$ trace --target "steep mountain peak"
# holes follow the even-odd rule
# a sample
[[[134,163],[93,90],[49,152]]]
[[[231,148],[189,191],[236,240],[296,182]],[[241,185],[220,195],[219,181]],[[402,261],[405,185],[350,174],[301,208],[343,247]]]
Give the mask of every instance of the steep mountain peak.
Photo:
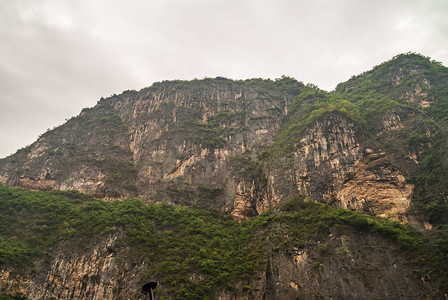
[[[35,143],[0,162],[0,294],[22,291],[34,298],[113,299],[136,298],[140,286],[149,279],[160,282],[157,297],[192,299],[231,299],[366,298],[427,299],[447,295],[448,229],[448,68],[419,54],[405,53],[341,84],[331,93],[285,76],[275,80],[265,79],[235,80],[220,77],[189,81],[177,80],[159,82],[139,91],[128,91],[100,100],[95,107],[86,109],[63,125],[42,135]],[[413,223],[422,230],[434,228],[427,238],[409,226],[391,220]],[[34,192],[1,186],[1,184],[48,192]]]
[[[350,96],[354,100],[374,94],[382,96],[403,104],[412,105],[416,107],[427,108],[440,100],[440,95],[438,92],[443,84],[447,82],[448,69],[437,62],[420,54],[409,52],[408,53],[400,54],[368,71],[353,77],[347,81],[338,85],[334,91]]]
[[[394,57],[390,60],[379,65],[374,67],[371,73],[377,73],[373,75],[378,78],[379,76],[384,77],[384,80],[389,80],[392,84],[396,86],[401,84],[406,78],[406,77],[413,76],[425,75],[424,72],[432,67],[433,63],[430,58],[417,53],[407,52],[409,53],[400,54]]]
[[[182,80],[166,80],[154,83],[150,86],[137,91],[133,90],[127,90],[118,95],[115,94],[110,97],[101,99],[100,102],[105,101],[109,101],[112,99],[138,99],[145,98],[153,92],[158,90],[175,91],[190,90],[188,91],[198,92],[215,88],[230,89],[249,87],[260,89],[274,89],[297,94],[300,88],[304,87],[303,82],[299,81],[292,77],[283,75],[279,78],[273,79],[267,79],[257,78],[242,80],[235,80],[220,76],[213,78],[206,77],[202,79]]]
[[[385,62],[379,65],[391,65],[407,67],[411,68],[414,67],[422,67],[427,66],[432,62],[431,58],[425,56],[419,53],[412,52],[408,52],[406,53],[402,53],[395,56],[388,61]]]
[[[352,76],[352,78],[346,82],[339,84],[336,88],[337,91],[347,90],[346,84],[350,82],[354,83],[361,79],[369,78],[370,79],[380,79],[384,82],[390,82],[395,85],[399,85],[399,79],[405,76],[420,74],[421,72],[430,68],[434,65],[439,65],[439,63],[431,60],[430,58],[417,53],[409,52],[407,53],[403,53],[395,56],[391,59],[372,68],[372,70],[366,71],[358,75]]]
[[[0,162],[0,183],[34,189],[73,189],[107,198],[123,198],[136,196],[152,202],[166,202],[221,209],[236,216],[251,216],[266,209],[266,178],[262,171],[260,162],[254,160],[258,153],[269,148],[294,99],[305,86],[293,78],[284,76],[275,80],[265,79],[233,80],[220,78],[185,81],[165,81],[139,91],[128,91],[100,100],[95,107],[87,109],[64,125],[43,135],[38,141],[23,151]]]
[[[409,182],[415,175],[424,150],[428,148],[436,128],[427,116],[446,115],[446,68],[419,54],[409,53],[398,55],[389,61],[338,86],[336,92],[328,93],[286,76],[274,80],[266,79],[233,80],[221,77],[200,79],[163,81],[138,91],[128,91],[100,100],[96,106],[85,110],[62,126],[41,136],[33,145],[0,162],[0,183],[32,189],[76,190],[106,198],[124,198],[137,196],[148,202],[164,202],[194,206],[217,208],[238,218],[250,217],[280,204],[290,196],[310,196],[319,201],[333,201],[349,198],[350,188],[362,180],[367,188],[361,191],[368,195],[368,201],[361,197],[349,206],[385,214],[400,208],[400,213],[405,213],[411,198],[412,188]],[[389,173],[379,177],[395,183],[387,187],[388,194],[401,195],[404,205],[397,203],[391,206],[388,195],[378,197],[368,187],[376,175],[372,170]],[[373,205],[378,198],[389,205]],[[425,107],[438,108],[428,114],[424,111]],[[392,145],[401,145],[400,149],[393,149]],[[346,200],[341,205],[349,207]]]

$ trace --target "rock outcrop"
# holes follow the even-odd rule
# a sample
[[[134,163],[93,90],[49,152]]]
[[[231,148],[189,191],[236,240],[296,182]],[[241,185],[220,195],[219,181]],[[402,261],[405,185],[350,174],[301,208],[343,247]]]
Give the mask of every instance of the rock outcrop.
[[[342,111],[334,110],[322,115],[292,138],[294,146],[277,159],[282,163],[270,164],[261,153],[268,151],[284,132],[284,122],[290,110],[318,101],[325,103],[327,94],[311,101],[300,95],[317,91],[290,78],[284,77],[276,81],[262,80],[234,81],[222,78],[199,80],[189,82],[179,81],[158,83],[139,92],[129,91],[99,101],[94,108],[84,110],[64,125],[44,134],[32,145],[7,158],[0,161],[0,183],[40,190],[75,190],[105,198],[121,198],[138,197],[150,202],[163,202],[219,209],[240,219],[256,215],[280,204],[289,196],[307,196],[346,208],[372,212],[382,215],[405,214],[410,204],[413,188],[411,183],[422,151],[431,145],[429,141],[412,148],[404,144],[405,158],[396,159],[396,152],[386,154],[388,160],[383,158],[384,152],[374,140],[396,138],[395,142],[406,143],[405,139],[396,137],[408,128],[409,124],[422,117],[419,111],[399,107],[378,117],[366,127]],[[420,81],[410,90],[402,88],[396,98],[414,105],[417,99],[430,103],[429,90],[431,86],[418,67],[415,71],[399,68],[383,75],[386,87],[400,87],[411,76],[417,76]],[[356,77],[337,89],[348,95],[358,88]],[[429,138],[436,131],[428,124],[425,133]]]
[[[353,299],[361,298],[372,299],[389,299],[429,299],[438,295],[434,285],[429,283],[431,277],[420,277],[413,264],[405,257],[397,246],[378,236],[347,232],[343,233],[334,232],[315,240],[305,249],[291,249],[287,251],[271,250],[266,257],[266,268],[255,274],[248,284],[239,284],[240,288],[232,293],[226,290],[216,291],[217,299],[229,300],[234,299],[312,299],[318,298]],[[26,294],[32,299],[90,299],[94,300],[107,299],[145,299],[140,290],[143,284],[148,264],[143,255],[128,248],[119,246],[120,236],[114,235],[106,238],[84,251],[60,248],[44,273],[23,275],[17,275],[11,270],[3,270],[0,274],[0,287],[3,291],[12,293],[19,292]],[[163,285],[159,285],[156,292],[156,297],[170,297],[166,292]]]
[[[161,82],[140,91],[129,91],[100,100],[95,107],[86,109],[63,125],[45,133],[33,144],[0,161],[0,184],[34,190],[74,190],[108,200],[138,197],[147,202],[211,209],[230,215],[238,221],[249,219],[269,210],[277,210],[292,197],[322,202],[346,209],[407,222],[416,211],[431,213],[446,205],[448,179],[446,146],[446,78],[435,72],[441,68],[448,74],[446,68],[426,58],[410,54],[403,55],[343,83],[328,93],[285,76],[274,81],[259,79],[236,81],[223,78]],[[267,239],[266,267],[256,271],[250,280],[233,283],[232,288],[213,292],[217,299],[388,299],[428,299],[440,296],[434,285],[412,265],[412,261],[398,245],[379,235],[344,230],[338,231],[335,225],[329,233],[309,235],[301,248],[285,248]],[[144,255],[123,242],[125,234],[113,228],[114,233],[83,248],[65,242],[52,248],[49,261],[37,261],[35,270],[24,272],[12,267],[0,270],[0,288],[7,293],[22,292],[34,299],[138,299],[149,262]],[[172,297],[162,284],[157,296]],[[439,165],[441,171],[428,175],[428,168]],[[289,238],[282,225],[277,227],[285,239]],[[438,188],[431,195],[427,182]],[[435,143],[437,147],[433,156],[429,153]],[[259,237],[268,234],[260,230]]]

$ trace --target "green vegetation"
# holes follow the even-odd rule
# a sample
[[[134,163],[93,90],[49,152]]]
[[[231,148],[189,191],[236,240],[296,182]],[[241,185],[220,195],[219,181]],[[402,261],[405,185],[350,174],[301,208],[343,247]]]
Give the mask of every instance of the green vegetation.
[[[401,246],[405,250],[425,254],[424,258],[433,257],[435,274],[446,267],[447,230],[441,232],[430,241],[409,226],[383,219],[312,202],[290,198],[279,212],[267,213],[241,223],[235,222],[231,218],[210,210],[181,208],[165,204],[145,204],[139,200],[131,200],[107,202],[74,192],[33,192],[0,186],[0,265],[31,268],[34,260],[39,257],[49,260],[52,254],[51,249],[63,242],[71,243],[81,251],[104,236],[119,232],[125,233],[122,243],[129,245],[150,263],[144,277],[158,280],[167,288],[166,292],[176,298],[189,299],[200,299],[213,298],[213,292],[222,289],[233,291],[241,284],[247,284],[254,272],[265,267],[268,244],[274,245],[274,251],[286,251],[293,248],[305,249],[314,240],[327,235],[337,226],[349,230],[382,235]],[[329,250],[321,246],[319,251],[323,253]]]
[[[180,203],[184,205],[187,204],[188,206],[202,208],[211,208],[216,207],[217,202],[217,198],[222,195],[224,189],[217,187],[213,187],[202,185],[183,184],[185,185],[172,185],[167,188],[165,192],[176,204]]]
[[[192,92],[201,92],[213,86],[236,87],[254,87],[264,91],[264,92],[275,91],[297,95],[304,86],[304,84],[291,77],[283,76],[275,80],[267,79],[260,79],[260,78],[244,80],[233,80],[222,77],[198,79],[188,80],[190,81],[182,80],[163,81],[155,83],[150,87],[143,89],[136,94],[137,98],[146,95],[149,91],[153,91],[160,88],[176,89],[177,90],[187,89]]]
[[[407,224],[404,225],[398,222],[383,218],[379,218],[374,216],[367,216],[357,212],[333,207],[329,205],[319,203],[315,203],[309,199],[303,200],[296,198],[290,198],[281,209],[289,213],[275,216],[274,220],[291,225],[291,230],[288,234],[288,239],[283,240],[280,245],[287,248],[293,246],[301,248],[305,247],[308,240],[315,234],[319,232],[329,233],[332,228],[337,225],[342,226],[362,232],[373,233],[378,233],[388,238],[407,250],[423,250],[425,245],[425,238],[417,231]]]
[[[336,91],[345,95],[355,103],[362,103],[363,111],[369,110],[380,112],[379,116],[394,109],[401,108],[412,109],[416,117],[412,120],[413,124],[408,122],[401,132],[401,136],[396,137],[388,144],[395,144],[395,148],[388,152],[399,153],[401,148],[413,149],[415,153],[422,153],[418,170],[415,176],[415,187],[413,201],[413,211],[422,216],[434,224],[448,224],[448,218],[448,153],[447,149],[448,141],[446,130],[448,123],[448,69],[440,63],[415,53],[408,53],[398,55],[389,61],[344,83],[337,86]],[[421,101],[427,101],[431,103],[430,107],[420,107],[417,103]],[[371,99],[383,99],[384,101],[374,101],[378,104],[371,106]],[[371,119],[367,119],[369,124],[374,124]],[[432,133],[438,131],[432,137],[428,132]],[[388,147],[387,140],[383,146]],[[368,104],[367,108],[364,104]]]
[[[284,75],[279,78],[274,80],[267,79],[252,79],[241,81],[250,86],[252,85],[260,87],[260,92],[263,94],[270,94],[275,91],[278,92],[287,93],[293,95],[298,95],[302,91],[305,86],[303,83],[298,81],[294,78]]]
[[[356,103],[360,101],[364,103],[360,107],[380,112],[387,112],[396,107],[411,107],[418,111],[422,111],[435,120],[440,121],[448,121],[448,69],[438,62],[430,60],[430,58],[414,53],[407,53],[399,55],[369,71],[353,77],[349,81],[339,84],[336,89],[336,92],[343,94],[351,101]],[[432,102],[431,106],[427,108],[420,107],[417,103],[423,100]]]
[[[372,93],[379,94],[402,103],[406,103],[407,99],[404,98],[406,92],[410,92],[417,86],[424,88],[424,83],[425,77],[428,71],[435,63],[428,58],[414,53],[407,53],[398,55],[383,64],[376,66],[371,70],[363,73],[357,76],[354,76],[346,82],[340,84],[336,87],[336,91],[352,96],[355,100],[359,96],[363,97]]]
[[[30,299],[28,298],[24,295],[20,293],[17,293],[13,295],[11,295],[0,293],[0,300],[26,300]]]
[[[290,157],[293,148],[304,131],[315,122],[320,119],[331,114],[336,115],[342,115],[351,120],[359,126],[365,126],[364,117],[360,108],[355,104],[345,99],[339,93],[328,93],[313,86],[307,86],[295,99],[285,120],[281,128],[277,134],[275,143],[271,147],[271,148],[261,155],[262,158],[267,157],[269,162],[275,164],[281,159]]]
[[[444,125],[448,125],[448,68],[443,66],[439,63],[433,62],[430,70],[427,74],[431,87],[428,92],[428,96],[430,99],[434,99],[434,101],[430,108],[427,109],[429,115],[436,120],[441,121]]]
[[[250,151],[246,150],[242,155],[235,157],[230,158],[230,164],[234,171],[236,175],[240,177],[249,181],[254,181],[254,182],[259,191],[265,191],[267,187],[267,179],[262,167],[260,163],[251,159],[250,155]]]
[[[72,247],[78,247],[81,251],[103,236],[117,232],[124,232],[126,236],[124,241],[151,262],[148,273],[141,275],[156,278],[169,287],[168,291],[178,298],[189,299],[203,299],[209,297],[214,290],[221,289],[232,290],[239,281],[248,280],[253,273],[263,262],[263,249],[260,239],[255,233],[256,227],[251,223],[239,224],[230,218],[209,210],[190,209],[166,205],[145,204],[139,200],[132,200],[108,202],[91,198],[74,192],[32,192],[0,186],[0,235],[2,239],[0,246],[0,265],[28,268],[32,267],[34,259],[39,257],[49,259],[52,248],[62,242],[74,243]],[[199,275],[197,279],[190,278],[195,274]],[[211,190],[202,187],[207,193]]]
[[[226,137],[241,131],[245,129],[243,126],[242,122],[244,114],[240,112],[230,111],[226,109],[218,111],[218,113],[207,120],[207,122],[202,122],[198,121],[193,124],[197,133],[196,137],[198,141],[203,147],[211,149],[220,148],[225,145],[226,141],[225,140]]]
[[[375,94],[388,98],[405,105],[409,105],[418,108],[418,105],[409,103],[411,94],[416,102],[424,99],[432,101],[432,105],[428,108],[423,109],[435,120],[440,121],[448,121],[448,69],[439,62],[434,61],[427,57],[414,53],[407,53],[395,56],[391,60],[376,67],[372,70],[351,78],[350,80],[337,86],[336,91],[347,95],[356,100],[369,98],[370,95]],[[381,110],[387,107],[380,106]]]
[[[433,224],[448,224],[448,205],[447,201],[448,195],[448,154],[447,150],[448,144],[446,135],[443,131],[439,131],[432,140],[432,146],[423,153],[421,162],[419,168],[419,172],[416,178],[415,183],[413,207],[414,211],[421,214],[425,217]]]

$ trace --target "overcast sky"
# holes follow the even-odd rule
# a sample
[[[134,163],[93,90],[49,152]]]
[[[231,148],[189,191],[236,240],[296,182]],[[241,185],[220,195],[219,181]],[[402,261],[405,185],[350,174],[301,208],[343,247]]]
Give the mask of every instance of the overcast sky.
[[[33,142],[48,129],[64,123],[66,119],[79,114],[82,108],[94,106],[99,99],[129,89],[140,89],[158,81],[169,79],[187,79],[222,76],[234,79],[259,78],[277,78],[284,74],[307,83],[313,83],[326,90],[331,90],[339,83],[403,52],[419,52],[448,66],[448,0],[221,0],[0,0],[0,157],[4,157]]]

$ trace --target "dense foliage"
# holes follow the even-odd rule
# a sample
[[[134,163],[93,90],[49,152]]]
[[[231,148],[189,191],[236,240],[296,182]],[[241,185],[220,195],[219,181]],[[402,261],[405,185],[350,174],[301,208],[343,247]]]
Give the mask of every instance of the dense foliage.
[[[37,257],[51,259],[51,249],[63,242],[76,241],[76,246],[81,251],[103,236],[120,232],[125,234],[124,242],[150,261],[147,273],[141,276],[159,280],[167,289],[168,293],[183,299],[200,299],[213,297],[213,293],[221,289],[232,291],[240,284],[246,284],[257,270],[261,270],[266,265],[268,240],[274,247],[274,251],[282,251],[292,248],[304,248],[321,234],[327,234],[335,226],[346,226],[346,229],[383,235],[409,251],[432,253],[425,238],[411,227],[387,220],[308,201],[291,198],[280,211],[267,213],[239,224],[228,217],[211,210],[191,209],[162,204],[145,204],[139,200],[131,200],[107,202],[74,192],[33,192],[0,186],[0,265],[29,268]],[[272,229],[275,224],[281,224],[289,237],[284,239],[284,234]],[[438,236],[433,242],[438,245],[446,244],[446,237]],[[437,251],[438,259],[446,258]]]
[[[26,300],[30,299],[28,298],[24,295],[20,293],[17,293],[13,295],[11,295],[0,293],[0,300]]]
[[[141,278],[159,280],[168,294],[180,299],[212,299],[219,290],[235,291],[242,288],[250,289],[249,282],[257,271],[262,271],[266,264],[268,250],[286,252],[290,249],[305,249],[320,236],[327,235],[336,228],[353,232],[361,232],[385,237],[427,265],[430,271],[448,279],[448,133],[448,69],[440,64],[420,55],[411,53],[401,55],[339,85],[334,92],[325,92],[312,85],[307,85],[285,76],[276,80],[257,79],[234,81],[224,78],[157,83],[139,92],[131,91],[100,101],[99,110],[84,110],[80,116],[68,122],[68,129],[83,125],[82,119],[90,120],[82,133],[86,136],[97,128],[101,128],[101,140],[108,144],[107,153],[97,158],[79,147],[78,140],[69,140],[65,152],[49,151],[48,156],[59,156],[62,170],[72,168],[80,161],[93,161],[92,166],[107,174],[106,185],[119,186],[129,194],[134,195],[138,193],[134,178],[137,174],[130,152],[114,142],[127,130],[110,103],[115,97],[139,99],[160,88],[175,90],[187,89],[194,95],[202,93],[208,86],[229,86],[231,90],[256,88],[257,97],[269,100],[283,93],[296,96],[272,146],[260,154],[258,161],[248,151],[229,160],[229,167],[233,169],[235,175],[254,182],[257,189],[264,191],[269,189],[264,167],[278,167],[279,161],[286,162],[303,133],[317,121],[332,115],[342,116],[353,123],[359,132],[362,147],[379,149],[387,155],[387,163],[398,169],[415,185],[412,210],[438,227],[426,237],[407,225],[334,207],[307,200],[290,198],[282,208],[239,223],[230,217],[212,210],[186,208],[164,204],[147,204],[137,199],[108,202],[75,192],[34,192],[0,186],[0,266],[15,267],[19,272],[31,269],[36,260],[50,261],[60,243],[67,243],[83,252],[100,238],[115,234],[121,237],[120,243],[129,246],[151,263]],[[203,121],[201,108],[185,106],[176,109],[173,122],[174,103],[161,103],[160,108],[140,117],[164,120],[166,128],[160,140],[150,141],[156,144],[164,139],[174,138],[180,131],[182,137],[211,150],[224,147],[229,136],[247,130],[246,123],[257,120],[247,118],[243,99],[238,103],[221,103],[215,114]],[[169,186],[166,191],[175,199],[196,198],[212,204],[223,192],[222,188],[191,185]],[[403,116],[403,128],[385,133],[383,122],[391,113]],[[23,295],[0,295],[0,299],[24,299]],[[273,106],[267,117],[275,116],[281,109]],[[419,164],[410,163],[409,154],[415,154]],[[26,150],[22,150],[17,159],[26,159]],[[192,206],[204,206],[202,202],[190,200]],[[66,166],[67,157],[79,157]],[[431,106],[419,105],[430,101]]]
[[[427,149],[424,154],[420,167],[420,171],[415,181],[416,184],[414,192],[414,209],[417,213],[421,213],[433,224],[448,224],[448,169],[447,136],[442,132],[438,132],[433,139],[431,148]]]
[[[399,55],[367,72],[353,77],[346,82],[339,84],[335,91],[328,93],[310,85],[304,88],[296,98],[271,148],[261,154],[261,158],[267,158],[269,165],[277,166],[278,161],[290,156],[294,147],[305,130],[314,124],[316,120],[323,119],[330,114],[343,115],[357,126],[364,147],[386,150],[390,162],[404,173],[415,186],[415,192],[413,198],[413,211],[434,224],[447,224],[448,220],[448,136],[447,132],[448,118],[448,68],[419,54],[409,53]],[[383,121],[391,114],[401,115],[404,126],[402,129],[384,133]],[[416,166],[409,162],[409,153],[418,153],[420,164]],[[418,103],[430,102],[431,106],[425,107]]]
[[[182,299],[194,299],[205,298],[214,290],[221,288],[232,290],[237,282],[248,278],[263,262],[260,242],[254,231],[256,227],[251,223],[239,224],[230,218],[208,210],[190,209],[166,205],[145,204],[140,200],[132,200],[108,202],[91,198],[74,192],[32,192],[0,186],[0,239],[0,264],[23,268],[31,266],[36,257],[51,258],[51,247],[63,242],[76,241],[76,245],[81,251],[102,236],[118,232],[125,232],[125,242],[134,247],[151,262],[150,271],[146,276],[158,279],[166,285],[174,287],[172,292]],[[194,280],[189,277],[194,274],[200,274],[202,279]]]
[[[407,124],[406,128],[401,130],[402,136],[392,140],[398,148],[409,148],[409,152],[421,153],[419,169],[414,179],[415,187],[413,201],[414,212],[421,215],[434,224],[446,224],[448,220],[448,153],[447,149],[448,141],[446,129],[448,124],[448,69],[440,63],[418,54],[412,53],[401,54],[369,71],[338,85],[336,91],[344,95],[366,112],[365,117],[371,127],[375,125],[374,119],[369,118],[370,111],[378,116],[383,116],[389,112],[397,111],[397,108],[406,108],[415,110],[413,114],[419,116],[413,122],[419,126]],[[425,103],[429,101],[430,105],[419,106],[418,102]],[[437,132],[433,135],[427,133],[432,131]],[[392,149],[398,153],[401,149]],[[387,146],[387,139],[382,146]]]
[[[351,121],[361,130],[371,133],[375,132],[381,125],[381,119],[386,113],[398,108],[407,108],[415,110],[414,106],[400,103],[380,94],[371,91],[366,95],[357,97],[352,94],[345,94],[337,92],[333,92],[329,93],[310,85],[305,89],[296,97],[288,115],[277,136],[274,144],[268,151],[271,162],[290,155],[293,147],[305,130],[314,124],[317,120],[322,119],[331,114],[337,114],[342,115]]]

